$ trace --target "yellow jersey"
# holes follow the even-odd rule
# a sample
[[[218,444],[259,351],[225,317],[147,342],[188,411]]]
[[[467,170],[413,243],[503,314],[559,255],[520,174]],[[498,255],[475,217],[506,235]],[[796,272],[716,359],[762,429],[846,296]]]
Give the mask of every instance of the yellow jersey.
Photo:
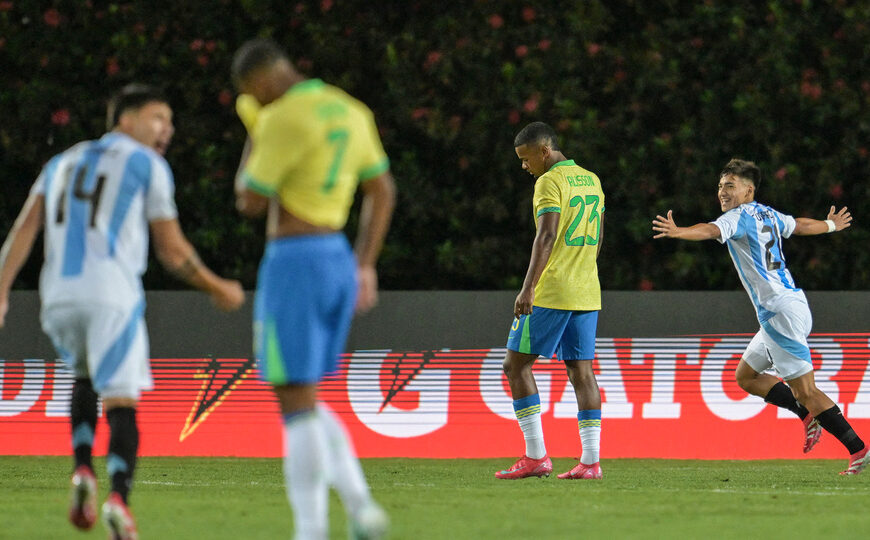
[[[549,212],[560,213],[557,236],[548,261],[535,288],[534,306],[556,309],[589,311],[601,309],[601,296],[597,265],[597,252],[604,210],[604,196],[598,176],[575,164],[574,160],[565,160],[555,164],[536,180],[533,201],[536,226],[538,217]]]
[[[237,112],[248,130],[252,143],[251,153],[243,171],[245,184],[249,189],[265,196],[275,196],[289,213],[314,225],[340,229],[345,225],[358,183],[378,176],[389,169],[389,162],[384,150],[370,109],[340,89],[317,79],[309,79],[292,86],[282,97],[261,108],[252,95],[240,95],[237,104]]]

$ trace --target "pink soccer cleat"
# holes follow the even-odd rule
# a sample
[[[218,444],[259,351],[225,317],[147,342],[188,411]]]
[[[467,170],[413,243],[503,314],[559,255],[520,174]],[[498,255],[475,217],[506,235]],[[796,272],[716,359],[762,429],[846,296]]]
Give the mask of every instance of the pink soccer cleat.
[[[96,479],[90,467],[81,464],[74,472],[71,478],[71,492],[69,512],[69,520],[76,527],[83,530],[88,530],[92,528],[97,518],[97,507],[96,503],[97,485]]]
[[[546,456],[540,459],[534,459],[524,456],[508,469],[496,472],[494,478],[503,479],[518,479],[530,477],[539,477],[543,476],[547,477],[551,474],[553,469],[551,459]]]
[[[110,537],[114,540],[138,540],[138,534],[135,522],[133,517],[120,495],[116,492],[111,492],[102,507],[103,520],[110,533]]]
[[[558,475],[557,478],[562,479],[602,479],[603,475],[600,465],[600,461],[590,465],[586,465],[582,463],[579,463],[568,472]]]
[[[805,431],[805,438],[803,450],[804,454],[810,452],[820,439],[823,429],[817,420],[813,416],[809,415],[802,420]]]
[[[870,447],[865,446],[865,448],[860,451],[855,453],[850,456],[850,460],[849,467],[845,470],[839,473],[841,475],[858,475],[870,462]]]

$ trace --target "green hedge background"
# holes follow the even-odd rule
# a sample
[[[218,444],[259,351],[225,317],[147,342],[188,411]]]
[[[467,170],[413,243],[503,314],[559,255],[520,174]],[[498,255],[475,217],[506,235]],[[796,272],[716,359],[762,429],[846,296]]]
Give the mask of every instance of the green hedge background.
[[[42,165],[57,152],[82,139],[99,137],[104,132],[104,98],[127,82],[142,81],[166,87],[175,110],[177,133],[167,157],[175,172],[182,226],[209,266],[252,287],[263,245],[263,223],[242,220],[233,210],[232,182],[245,131],[234,115],[229,66],[234,50],[249,37],[270,35],[284,45],[303,72],[340,86],[367,103],[375,112],[400,190],[398,210],[380,265],[381,286],[388,289],[513,289],[521,285],[535,228],[531,212],[532,177],[523,172],[511,146],[514,134],[526,123],[540,119],[557,127],[565,153],[600,176],[607,196],[606,235],[600,261],[602,287],[609,289],[733,289],[740,286],[725,249],[713,241],[702,244],[652,240],[650,220],[672,208],[679,225],[711,220],[720,215],[715,195],[718,170],[734,156],[757,161],[765,174],[758,199],[796,216],[823,218],[831,205],[851,207],[856,223],[847,233],[786,242],[786,254],[799,285],[811,289],[870,289],[868,149],[870,133],[870,2],[792,0],[750,1],[579,1],[575,2],[291,1],[130,2],[1,0],[0,5],[0,141],[0,234],[5,236]],[[147,288],[167,289],[183,287],[161,269],[146,273]],[[15,286],[35,289],[40,258],[34,255]]]

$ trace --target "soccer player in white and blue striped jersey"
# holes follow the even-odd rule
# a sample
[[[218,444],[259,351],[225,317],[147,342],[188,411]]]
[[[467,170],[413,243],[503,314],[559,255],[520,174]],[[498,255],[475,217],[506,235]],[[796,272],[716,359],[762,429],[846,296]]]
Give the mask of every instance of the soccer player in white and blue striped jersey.
[[[744,353],[736,371],[736,379],[741,388],[775,405],[792,411],[802,419],[805,428],[804,453],[809,452],[819,439],[822,428],[836,437],[850,453],[850,466],[839,474],[851,475],[860,473],[870,461],[868,448],[847,421],[836,404],[815,385],[813,370],[807,339],[812,328],[812,319],[805,295],[797,286],[786,265],[781,239],[797,235],[815,235],[840,231],[850,226],[852,217],[845,206],[838,211],[832,206],[825,220],[792,217],[754,200],[761,178],[760,169],[752,162],[732,158],[719,175],[718,196],[723,215],[711,223],[701,223],[688,227],[679,227],[674,223],[672,211],[653,220],[654,239],[666,237],[697,241],[713,239],[726,244],[742,283],[753,303],[761,326]],[[764,372],[773,367],[788,386],[777,377]]]
[[[107,460],[112,489],[102,511],[113,538],[137,538],[136,525],[127,505],[136,459],[139,438],[135,412],[140,393],[152,387],[147,334],[144,319],[145,300],[141,277],[147,266],[149,230],[154,239],[156,253],[161,262],[179,278],[209,293],[219,309],[237,309],[245,299],[240,283],[218,277],[205,267],[179,228],[172,173],[163,155],[174,133],[171,109],[161,92],[145,85],[129,85],[111,100],[108,116],[109,133],[97,140],[84,141],[53,157],[41,172],[0,253],[0,328],[4,325],[11,285],[30,253],[39,231],[44,229],[44,261],[40,278],[41,326],[75,375],[70,410],[74,456],[73,485],[69,518],[77,528],[90,529],[96,520],[96,483],[91,459],[99,396],[111,430]]]

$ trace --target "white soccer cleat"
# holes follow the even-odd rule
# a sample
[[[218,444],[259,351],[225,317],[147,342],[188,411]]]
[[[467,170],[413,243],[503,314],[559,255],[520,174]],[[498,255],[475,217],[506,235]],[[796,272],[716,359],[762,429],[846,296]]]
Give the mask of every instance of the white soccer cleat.
[[[138,540],[138,534],[135,521],[126,504],[118,493],[112,491],[102,507],[102,515],[104,523],[109,531],[111,540]]]
[[[349,538],[352,540],[377,540],[385,537],[389,528],[389,519],[385,511],[375,502],[371,501],[359,511],[356,515],[351,517],[349,527]]]

